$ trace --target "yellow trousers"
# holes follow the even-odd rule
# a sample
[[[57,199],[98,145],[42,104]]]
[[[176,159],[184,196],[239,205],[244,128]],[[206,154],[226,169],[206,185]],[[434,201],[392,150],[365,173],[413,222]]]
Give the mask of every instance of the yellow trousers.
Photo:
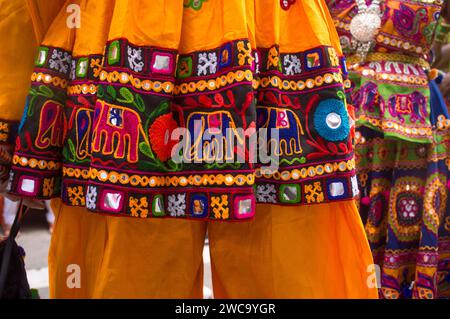
[[[366,271],[373,262],[362,225],[354,202],[348,202],[293,208],[264,205],[258,207],[256,218],[252,222],[232,223],[214,223],[180,220],[141,220],[121,218],[91,214],[84,209],[66,206],[54,199],[55,227],[49,254],[50,292],[52,298],[202,298],[203,282],[203,266],[202,253],[206,232],[209,238],[214,296],[218,298],[377,298],[377,290],[366,285],[371,274]],[[79,289],[70,283],[79,270]]]

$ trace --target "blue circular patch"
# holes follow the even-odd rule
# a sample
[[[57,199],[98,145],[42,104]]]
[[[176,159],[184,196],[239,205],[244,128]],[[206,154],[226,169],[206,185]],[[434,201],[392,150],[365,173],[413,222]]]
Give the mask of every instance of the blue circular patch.
[[[335,99],[328,99],[319,103],[314,113],[314,119],[313,123],[315,128],[319,135],[328,141],[336,142],[345,140],[349,135],[350,131],[349,116],[345,106],[341,100]]]

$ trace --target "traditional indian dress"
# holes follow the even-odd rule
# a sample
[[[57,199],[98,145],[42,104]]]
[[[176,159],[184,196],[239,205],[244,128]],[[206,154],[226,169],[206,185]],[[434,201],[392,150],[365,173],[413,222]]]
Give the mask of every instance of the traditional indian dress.
[[[79,27],[67,28],[67,12],[62,10],[39,48],[31,87],[17,138],[9,184],[10,192],[18,196],[44,199],[52,198],[56,218],[49,256],[51,296],[69,298],[164,298],[201,298],[203,273],[202,252],[206,231],[210,242],[214,295],[221,298],[373,298],[377,296],[376,283],[368,285],[373,262],[354,199],[358,193],[353,148],[354,131],[344,92],[345,71],[338,39],[324,1],[232,0],[143,1],[80,0],[69,3],[81,7]],[[264,162],[252,160],[256,149],[272,149],[278,160],[276,169],[268,169]],[[67,285],[67,268],[75,265],[80,269],[81,285]],[[259,127],[267,129],[265,138],[250,141]],[[226,133],[230,131],[234,134],[235,145]],[[304,32],[296,32],[301,23]]]
[[[357,145],[356,152],[358,175],[361,192],[360,210],[365,222],[365,226],[375,261],[382,268],[381,295],[385,298],[439,298],[438,287],[448,286],[448,219],[448,212],[450,208],[448,192],[449,170],[449,122],[447,110],[439,100],[439,93],[429,79],[430,67],[428,61],[435,28],[444,1],[407,1],[389,0],[381,2],[382,26],[374,40],[374,44],[366,59],[361,62],[354,50],[354,42],[350,29],[352,18],[359,12],[355,1],[330,1],[328,3],[348,61],[349,77],[353,84],[351,95],[357,118]]]

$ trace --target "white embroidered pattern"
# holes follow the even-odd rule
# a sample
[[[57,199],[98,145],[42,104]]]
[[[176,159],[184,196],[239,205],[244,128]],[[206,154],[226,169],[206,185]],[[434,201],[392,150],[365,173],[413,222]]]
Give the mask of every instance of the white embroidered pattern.
[[[75,80],[76,78],[76,62],[77,61],[73,60],[71,62],[70,78],[71,80]]]
[[[284,63],[285,71],[286,75],[293,75],[300,74],[301,72],[301,64],[300,60],[297,56],[289,54],[284,57]]]
[[[261,203],[276,203],[276,192],[275,185],[269,184],[265,184],[267,185],[258,185],[257,188],[257,194],[256,192],[257,201]]]
[[[144,64],[142,54],[142,49],[140,48],[136,49],[131,47],[128,47],[128,59],[129,65],[132,70],[136,72],[140,72],[143,70]]]
[[[87,191],[86,198],[86,208],[91,209],[96,209],[97,193],[97,189],[95,188],[97,187],[89,186]]]
[[[209,53],[200,53],[199,55],[198,68],[198,75],[204,75],[213,74],[216,72],[217,68],[217,55],[214,51]]]
[[[50,68],[59,72],[67,75],[69,71],[71,63],[72,58],[70,54],[67,52],[60,51],[55,49],[52,54],[51,58],[49,61],[49,66]]]
[[[168,207],[167,209],[170,214],[172,217],[183,216],[185,215],[186,207],[186,194],[178,194],[176,195],[169,195],[168,198]]]

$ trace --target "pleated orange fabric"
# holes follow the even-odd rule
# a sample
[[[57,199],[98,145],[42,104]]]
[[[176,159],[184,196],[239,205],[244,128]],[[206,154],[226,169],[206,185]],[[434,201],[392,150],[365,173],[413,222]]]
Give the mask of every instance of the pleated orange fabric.
[[[215,223],[210,225],[209,231],[212,261],[214,294],[218,297],[237,296],[241,298],[251,298],[256,296],[262,298],[284,298],[319,299],[354,298],[359,299],[378,298],[378,293],[374,283],[373,262],[358,211],[353,201],[295,208],[261,205],[257,209],[257,216],[253,222],[246,224],[223,225]]]
[[[264,205],[258,207],[258,214],[254,221],[243,223],[213,223],[173,220],[139,220],[95,215],[83,209],[63,205],[60,200],[54,200],[52,204],[55,215],[55,227],[49,254],[50,290],[52,298],[202,298],[203,278],[202,250],[206,231],[209,237],[214,296],[220,298],[377,298],[377,288],[371,286],[373,275],[371,266],[373,262],[359,215],[353,202],[345,202],[329,205],[307,206],[294,209],[290,208]],[[73,288],[78,279],[80,286]]]

